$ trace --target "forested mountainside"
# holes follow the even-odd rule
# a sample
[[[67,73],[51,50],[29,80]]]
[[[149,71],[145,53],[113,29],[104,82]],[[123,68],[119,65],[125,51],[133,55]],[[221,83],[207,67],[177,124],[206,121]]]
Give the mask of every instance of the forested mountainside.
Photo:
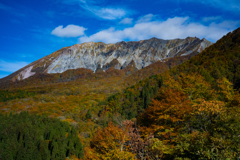
[[[88,43],[78,44],[68,47],[63,48],[45,57],[34,62],[6,77],[0,80],[0,82],[4,82],[7,80],[15,81],[22,80],[37,74],[50,73],[62,73],[70,69],[74,69],[83,68],[91,70],[93,72],[101,71],[105,71],[112,67],[116,69],[122,69],[128,66],[133,66],[138,70],[150,65],[158,61],[165,61],[165,59],[174,57],[179,56],[185,56],[190,54],[195,55],[199,53],[207,47],[213,44],[205,39],[200,40],[199,38],[188,37],[184,39],[165,40],[154,38],[147,40],[138,41],[134,42],[121,42],[113,44],[97,43],[92,42]]]
[[[1,83],[2,101],[0,105],[2,114],[17,113],[22,117],[24,111],[28,111],[30,115],[45,115],[53,121],[55,118],[68,122],[69,128],[66,133],[73,129],[77,132],[79,139],[84,146],[84,159],[228,159],[236,159],[240,157],[240,149],[239,145],[240,139],[240,97],[239,93],[240,41],[240,28],[239,28],[221,39],[197,55],[193,54],[166,59],[165,62],[156,62],[140,70],[130,64],[120,71],[111,67],[104,72],[100,70],[94,74],[87,69],[69,70],[62,73],[50,74],[38,74],[20,81],[14,82],[5,81]],[[76,159],[82,157],[82,152],[67,154],[67,144],[63,153]],[[53,148],[49,148],[51,139],[43,137],[43,140],[48,147],[48,157],[52,156]],[[9,132],[0,132],[2,137]],[[5,125],[9,131],[12,125]],[[8,119],[13,115],[4,117]],[[6,138],[0,138],[1,142]],[[2,155],[4,150],[0,150]]]
[[[117,133],[112,132],[112,123],[110,123],[104,128],[98,131],[95,137],[90,140],[94,144],[89,147],[89,153],[97,154],[100,159],[113,156],[117,156],[121,157],[123,153],[119,152],[121,144],[125,144],[125,154],[130,158],[133,156],[138,159],[237,159],[240,157],[240,126],[240,97],[239,90],[240,46],[240,27],[238,29],[228,34],[201,53],[188,61],[176,67],[165,73],[152,76],[128,88],[122,93],[118,93],[109,97],[105,103],[99,105],[105,107],[101,114],[110,115],[112,121],[118,124],[118,127],[123,129]],[[110,137],[113,136],[120,137],[111,140],[101,138],[106,136]],[[118,119],[130,119],[122,122]],[[112,145],[111,141],[114,141],[114,147],[108,147]],[[115,152],[109,156],[108,152]],[[92,154],[88,155],[88,157],[94,156]],[[101,146],[107,146],[101,149]]]

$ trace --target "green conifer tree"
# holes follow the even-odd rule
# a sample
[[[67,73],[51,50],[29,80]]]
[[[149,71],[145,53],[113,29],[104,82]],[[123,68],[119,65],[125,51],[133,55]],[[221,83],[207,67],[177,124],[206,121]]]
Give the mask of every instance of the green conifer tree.
[[[89,109],[85,117],[87,119],[91,119],[92,116],[91,111],[90,109]]]

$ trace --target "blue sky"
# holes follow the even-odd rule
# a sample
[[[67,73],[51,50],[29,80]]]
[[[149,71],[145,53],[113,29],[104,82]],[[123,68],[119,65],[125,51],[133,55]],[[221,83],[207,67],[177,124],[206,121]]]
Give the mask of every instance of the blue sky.
[[[203,38],[215,42],[228,32],[240,27],[240,5],[239,0],[203,0],[199,1],[195,0],[123,0],[116,1],[110,0],[28,0],[21,1],[12,0],[0,0],[0,16],[1,20],[0,27],[0,56],[0,78],[4,77],[34,61],[39,59],[63,47],[74,45],[73,44],[93,41],[96,42],[114,43],[120,41],[131,41],[147,39],[154,37],[165,39],[184,38],[188,36]]]

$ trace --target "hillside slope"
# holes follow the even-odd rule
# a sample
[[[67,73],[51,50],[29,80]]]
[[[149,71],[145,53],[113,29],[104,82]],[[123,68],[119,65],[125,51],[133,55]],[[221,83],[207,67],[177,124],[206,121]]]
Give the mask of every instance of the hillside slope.
[[[239,28],[233,32],[228,34],[209,47],[201,53],[180,65],[176,67],[170,68],[171,70],[167,73],[174,77],[178,76],[183,73],[184,74],[199,74],[204,77],[204,79],[212,85],[216,86],[217,82],[216,81],[221,78],[226,77],[229,81],[233,83],[233,86],[237,89],[239,88],[240,76],[239,78],[240,72],[240,32],[240,28]],[[133,86],[129,89],[125,90],[125,93],[119,94],[118,95],[119,102],[125,103],[131,99],[125,100],[127,91],[129,95],[129,90],[133,90],[130,92],[135,92],[140,98],[135,97],[134,100],[142,100],[138,104],[144,104],[144,97],[141,97],[141,92],[147,84],[148,88],[153,87],[150,92],[153,92],[153,88],[156,87],[158,88],[160,81],[162,81],[163,77],[159,79],[160,75],[156,75],[144,80],[144,82],[140,82]],[[176,59],[172,59],[167,63],[171,64],[174,60],[176,64]],[[141,107],[137,104],[133,106],[137,106]],[[124,103],[119,105],[124,106]],[[135,113],[138,112],[136,108]],[[150,96],[149,99],[150,101]]]
[[[164,73],[152,76],[130,87],[126,88],[123,92],[110,96],[105,103],[101,103],[99,107],[106,108],[100,113],[103,115],[114,115],[111,120],[116,122],[125,134],[122,136],[128,136],[130,142],[127,143],[125,152],[130,154],[134,153],[138,159],[146,158],[153,159],[157,158],[160,159],[238,159],[240,156],[240,149],[239,145],[240,139],[240,96],[239,92],[240,58],[240,27],[234,31],[229,33],[214,44],[196,56]],[[95,154],[100,154],[101,157],[107,157],[108,155],[98,151],[97,146],[100,136],[106,136],[106,134],[101,133],[110,130],[111,122],[107,127],[99,131],[97,135],[90,141],[97,144],[87,148]],[[133,122],[125,121],[121,124],[117,115],[121,115],[122,119],[130,119],[141,126],[136,126]],[[105,141],[103,142],[109,144]],[[86,156],[91,157],[91,155]]]

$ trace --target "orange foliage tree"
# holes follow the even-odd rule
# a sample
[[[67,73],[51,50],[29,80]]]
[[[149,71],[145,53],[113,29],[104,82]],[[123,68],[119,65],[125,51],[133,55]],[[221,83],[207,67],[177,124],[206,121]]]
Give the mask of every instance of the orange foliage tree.
[[[184,123],[183,122],[187,119],[189,115],[192,111],[191,103],[187,96],[181,92],[174,89],[167,89],[169,90],[164,89],[164,92],[160,93],[159,97],[155,101],[153,98],[151,105],[147,108],[143,114],[141,114],[138,120],[143,127],[141,128],[144,135],[149,135],[150,133],[154,134],[155,139],[153,139],[153,148],[158,149],[159,153],[158,154],[159,158],[165,154],[171,153],[174,147],[173,143],[175,142],[177,137],[179,133],[179,130]]]
[[[118,126],[114,126],[112,122],[110,122],[108,126],[106,128],[102,129],[101,129],[97,132],[95,137],[91,140],[90,148],[85,151],[89,152],[85,154],[85,158],[88,159],[92,159],[94,155],[93,155],[94,153],[98,160],[99,159],[118,159],[122,160],[129,159],[135,159],[135,155],[132,153],[128,151],[129,147],[125,145],[130,139],[129,135],[128,134],[128,128],[131,126],[126,126],[126,128],[122,129]]]

